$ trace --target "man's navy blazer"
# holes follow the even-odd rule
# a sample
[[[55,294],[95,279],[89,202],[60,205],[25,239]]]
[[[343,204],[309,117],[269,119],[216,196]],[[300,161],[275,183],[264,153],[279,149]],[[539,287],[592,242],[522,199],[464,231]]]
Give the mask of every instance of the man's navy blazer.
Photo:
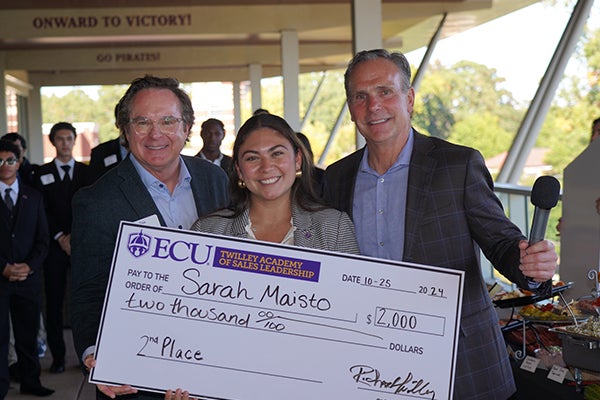
[[[456,145],[440,139],[423,135],[414,131],[414,145],[409,167],[405,222],[404,261],[443,267],[465,271],[465,279],[456,374],[455,399],[483,398],[490,399],[507,399],[515,390],[505,345],[499,328],[498,319],[481,273],[479,259],[479,247],[500,273],[521,287],[528,288],[526,279],[519,269],[519,241],[525,238],[518,228],[505,215],[501,203],[493,191],[493,181],[479,152],[471,148]],[[346,212],[352,217],[352,208],[356,178],[365,147],[327,167],[325,178],[325,197],[332,206]],[[548,290],[548,282],[539,290]],[[469,386],[478,381],[477,387]]]
[[[84,187],[75,194],[73,201],[73,225],[71,241],[72,253],[72,329],[77,352],[80,358],[87,347],[95,344],[106,289],[108,282],[114,247],[116,242],[120,221],[135,221],[153,215],[157,215],[163,227],[165,222],[134,166],[129,155],[117,166],[109,171],[91,186]],[[182,156],[191,176],[191,184],[198,215],[202,216],[223,207],[228,204],[228,194],[227,177],[221,168],[197,157]]]
[[[21,184],[19,188],[19,192],[12,220],[4,202],[0,200],[0,271],[2,271],[7,263],[27,263],[32,271],[29,277],[21,282],[10,282],[0,273],[0,292],[7,293],[17,293],[34,299],[41,295],[41,284],[42,266],[48,250],[49,237],[44,205],[41,193],[34,188]]]
[[[66,191],[54,160],[39,167],[36,174],[36,187],[43,193],[50,234],[52,239],[60,232],[67,234],[71,232],[72,216],[72,210],[71,203],[73,195],[78,189],[84,186],[88,183],[88,165],[75,161],[71,184]]]
[[[90,158],[88,179],[90,184],[94,182],[105,173],[120,163],[123,158],[121,152],[120,139],[116,138],[102,143],[92,148]]]

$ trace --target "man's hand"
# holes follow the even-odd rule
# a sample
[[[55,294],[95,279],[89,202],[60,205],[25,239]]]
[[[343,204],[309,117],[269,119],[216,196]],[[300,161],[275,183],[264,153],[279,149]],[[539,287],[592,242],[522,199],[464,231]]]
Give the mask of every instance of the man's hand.
[[[27,263],[15,263],[13,264],[7,264],[3,271],[3,274],[10,282],[23,281],[27,279],[31,272],[31,268],[29,267]]]
[[[520,253],[520,269],[524,275],[538,282],[544,282],[553,278],[556,270],[558,257],[555,251],[553,243],[548,240],[544,240],[531,245],[525,239],[519,243]]]
[[[71,254],[70,237],[72,236],[69,234],[62,234],[57,240],[61,248],[66,254],[70,256]]]

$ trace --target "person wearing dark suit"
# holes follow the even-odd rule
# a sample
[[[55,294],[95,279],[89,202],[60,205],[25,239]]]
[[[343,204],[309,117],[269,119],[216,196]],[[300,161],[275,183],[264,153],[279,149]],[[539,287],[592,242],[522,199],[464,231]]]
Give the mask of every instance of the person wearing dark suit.
[[[180,153],[189,137],[194,121],[194,114],[190,98],[180,87],[177,79],[146,76],[134,80],[117,105],[116,115],[122,141],[130,151],[127,157],[93,184],[78,191],[73,200],[72,263],[72,330],[77,353],[84,367],[89,370],[95,365],[94,349],[120,221],[135,221],[155,215],[163,226],[188,230],[196,218],[228,205],[227,176],[221,168],[197,157],[182,156]],[[115,396],[130,395],[137,399],[163,398],[155,393],[139,392],[128,385],[117,386],[97,385],[97,399],[104,399]]]
[[[42,396],[51,395],[54,391],[42,386],[40,379],[41,370],[37,351],[37,335],[40,321],[42,281],[42,265],[48,249],[48,230],[42,195],[35,189],[22,183],[17,179],[20,151],[14,143],[0,139],[0,189],[2,196],[0,207],[0,393],[0,399],[5,399],[9,386],[8,356],[9,334],[9,313],[12,321],[21,387],[21,393]]]
[[[73,149],[77,136],[75,127],[67,122],[60,122],[53,125],[49,134],[49,139],[56,151],[56,157],[50,162],[40,166],[36,175],[37,186],[43,194],[51,239],[48,254],[44,263],[44,283],[46,310],[45,317],[48,346],[51,352],[53,359],[50,369],[51,373],[64,373],[66,349],[63,335],[64,327],[64,300],[67,287],[68,272],[70,268],[71,248],[70,244],[72,217],[72,198],[74,193],[88,182],[87,165],[77,161],[73,157]]]
[[[93,183],[105,173],[109,170],[113,168],[124,159],[127,154],[127,149],[120,144],[120,138],[116,138],[111,140],[101,143],[94,147],[91,151],[89,166],[89,184]]]
[[[10,132],[0,137],[0,139],[5,139],[10,141],[14,143],[18,146],[21,153],[20,165],[18,174],[18,178],[25,184],[29,186],[35,186],[34,176],[36,171],[39,166],[36,164],[31,164],[25,155],[25,151],[27,148],[27,144],[25,138],[17,132]]]
[[[312,175],[314,183],[315,191],[317,195],[322,196],[323,194],[323,187],[324,169],[314,165],[314,155],[310,141],[304,133],[300,132],[296,132],[299,138],[305,147],[309,157],[313,162]]]
[[[0,140],[7,140],[15,144],[18,148],[20,152],[19,166],[17,178],[20,183],[35,187],[35,181],[34,176],[36,171],[39,166],[36,164],[31,164],[25,155],[25,151],[27,147],[27,143],[25,138],[17,132],[11,132],[3,135]],[[16,360],[16,354],[14,348],[14,339],[12,335],[12,326],[11,329],[11,337],[9,347],[9,368],[11,379],[18,381],[18,366]],[[38,333],[38,338],[39,346],[46,346],[45,341],[46,335],[42,320],[40,323],[40,329]],[[44,318],[41,314],[39,318]]]
[[[214,118],[210,118],[202,123],[201,128],[200,135],[203,141],[203,147],[195,156],[199,157],[218,165],[228,173],[232,163],[232,158],[222,153],[221,152],[220,147],[225,135],[225,130],[223,122]]]
[[[361,254],[376,257],[438,266],[465,271],[465,278],[454,388],[454,399],[509,399],[516,390],[505,344],[499,327],[498,318],[486,289],[479,263],[479,247],[501,274],[523,288],[541,292],[549,291],[557,260],[553,244],[547,240],[530,245],[520,231],[506,216],[493,190],[493,182],[480,153],[472,148],[455,145],[440,139],[420,134],[410,125],[414,102],[414,90],[410,85],[410,65],[402,54],[378,49],[359,52],[349,64],[345,76],[345,88],[351,117],[366,142],[366,146],[329,166],[325,174],[325,197],[335,207],[349,213],[355,225]]]

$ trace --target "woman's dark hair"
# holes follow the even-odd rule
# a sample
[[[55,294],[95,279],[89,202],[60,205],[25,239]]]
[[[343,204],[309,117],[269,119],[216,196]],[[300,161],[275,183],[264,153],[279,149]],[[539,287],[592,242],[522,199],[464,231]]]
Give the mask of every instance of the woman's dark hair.
[[[186,92],[179,87],[179,81],[174,78],[163,78],[147,75],[143,77],[133,80],[123,97],[119,101],[116,106],[114,111],[115,115],[115,124],[120,132],[120,140],[122,145],[128,148],[128,143],[126,134],[129,122],[130,122],[131,104],[136,95],[141,91],[147,89],[166,89],[171,90],[180,101],[182,114],[181,118],[186,126],[188,138],[195,120],[194,112],[190,98]]]
[[[302,159],[301,168],[302,173],[301,177],[297,178],[291,189],[291,196],[301,208],[308,210],[315,210],[323,208],[314,191],[312,179],[313,162],[303,144],[298,137],[295,132],[283,118],[272,114],[264,114],[254,115],[246,121],[238,131],[233,147],[233,152],[232,156],[234,166],[238,166],[240,148],[246,140],[250,134],[261,128],[269,128],[278,132],[291,143],[295,154],[300,150]],[[229,184],[230,188],[231,204],[230,208],[234,211],[233,217],[240,215],[250,204],[250,191],[246,188],[240,188],[238,184],[240,180],[236,168],[232,167],[229,171]]]

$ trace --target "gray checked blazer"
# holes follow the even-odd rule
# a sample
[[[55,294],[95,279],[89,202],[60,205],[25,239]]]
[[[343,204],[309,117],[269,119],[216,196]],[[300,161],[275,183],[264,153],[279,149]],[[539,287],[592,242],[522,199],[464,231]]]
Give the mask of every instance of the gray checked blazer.
[[[296,246],[353,254],[359,254],[353,223],[345,212],[341,212],[332,208],[328,208],[316,211],[307,211],[293,203],[292,208],[292,221],[296,229],[294,233],[294,242]],[[210,215],[201,218],[192,225],[192,230],[235,237],[249,238],[245,229],[249,220],[249,210],[247,209],[239,216],[231,218],[233,211],[224,209]]]
[[[493,190],[493,181],[479,152],[467,147],[455,145],[441,139],[426,136],[414,131],[414,146],[409,168],[404,249],[404,261],[450,268],[466,271],[454,391],[454,398],[462,400],[472,399],[505,400],[516,391],[505,344],[498,323],[498,319],[481,273],[479,261],[479,247],[500,273],[521,287],[528,288],[526,279],[519,269],[519,241],[525,238],[518,228],[506,217],[501,204]],[[363,148],[329,166],[325,175],[325,197],[335,208],[347,212],[352,218],[352,207],[355,184],[360,162],[364,153]],[[539,290],[548,290],[550,282],[545,282]]]

